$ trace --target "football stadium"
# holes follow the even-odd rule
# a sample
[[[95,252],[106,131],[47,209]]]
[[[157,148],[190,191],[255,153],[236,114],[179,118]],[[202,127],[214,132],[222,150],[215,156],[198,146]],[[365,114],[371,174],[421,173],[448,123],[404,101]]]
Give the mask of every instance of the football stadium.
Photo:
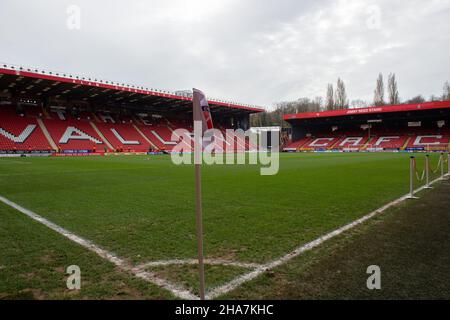
[[[3,266],[0,291],[3,298],[96,298],[133,297],[199,299],[195,226],[195,209],[193,165],[176,166],[171,161],[170,153],[178,141],[172,134],[177,128],[192,128],[192,94],[181,95],[90,78],[4,64],[0,70],[0,146],[2,233]],[[284,119],[292,125],[291,139],[280,155],[279,173],[272,176],[260,175],[257,167],[247,164],[233,166],[221,165],[203,166],[204,243],[206,299],[230,296],[256,279],[272,274],[280,267],[335,238],[423,192],[447,179],[450,136],[450,101],[407,105],[378,107],[286,115]],[[262,108],[223,101],[209,100],[214,125],[222,131],[229,129],[249,129],[249,114],[263,112]],[[83,281],[83,290],[76,292],[60,290],[60,283],[65,275],[64,267],[73,258],[88,279]],[[259,152],[248,139],[236,136],[236,148],[232,154]],[[253,296],[244,290],[238,297]]]
[[[46,314],[88,313],[87,305],[127,317],[143,308],[144,316],[159,319],[224,318],[291,319],[293,314],[306,315],[310,306],[314,317],[341,305],[346,313],[364,317],[343,300],[371,300],[371,311],[379,300],[450,300],[450,70],[448,66],[450,1],[446,0],[426,1],[348,0],[326,1],[208,1],[204,0],[142,1],[42,1],[4,0],[0,4],[0,268],[0,307],[7,313],[7,306],[16,314],[48,307]],[[68,305],[61,313],[53,307]]]

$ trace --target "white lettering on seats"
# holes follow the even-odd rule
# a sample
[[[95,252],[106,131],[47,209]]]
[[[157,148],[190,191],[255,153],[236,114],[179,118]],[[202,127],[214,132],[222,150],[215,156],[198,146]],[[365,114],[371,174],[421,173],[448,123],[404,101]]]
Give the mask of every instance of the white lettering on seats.
[[[361,137],[347,137],[349,138],[345,138],[339,145],[339,146],[343,146],[348,143],[349,143],[349,146],[355,146],[359,145],[363,138]]]
[[[417,136],[414,142],[414,145],[418,146],[431,145],[438,145],[442,143],[439,141],[432,142],[426,143],[422,142],[422,139],[427,138],[429,138],[442,139],[442,135],[427,135],[423,136]]]
[[[375,142],[374,146],[378,146],[383,143],[385,142],[389,142],[393,140],[394,139],[398,139],[401,137],[397,136],[388,136],[384,137],[379,137],[377,141]]]
[[[111,129],[111,130],[115,136],[122,144],[127,145],[140,145],[140,143],[139,141],[131,140],[126,140],[120,135],[116,129],[112,128]]]
[[[0,128],[0,134],[7,138],[8,139],[16,143],[22,143],[32,134],[36,127],[36,125],[34,124],[30,124],[19,134],[21,135],[16,136],[13,134],[7,131],[2,128]]]
[[[170,141],[165,141],[156,131],[152,130],[151,131],[156,138],[162,143],[166,145],[176,145],[176,142]]]
[[[61,138],[59,142],[59,143],[66,144],[70,139],[77,140],[89,140],[96,143],[97,144],[101,144],[103,143],[99,140],[74,127],[73,126],[69,126]]]
[[[52,112],[57,114],[59,119],[62,120],[66,120],[65,113],[66,112],[61,109],[56,109],[52,108],[51,111]]]
[[[140,118],[143,124],[147,126],[151,126],[152,124],[150,121],[143,117]]]
[[[308,145],[311,147],[324,147],[329,145],[332,140],[333,142],[334,138],[318,138],[313,141],[313,142]],[[328,142],[324,143],[319,144],[318,142],[322,141],[321,140],[326,141]]]
[[[108,121],[114,124],[115,122],[115,121],[112,116],[108,114],[109,115],[106,115],[100,114],[100,118],[104,121],[102,122],[108,122]]]

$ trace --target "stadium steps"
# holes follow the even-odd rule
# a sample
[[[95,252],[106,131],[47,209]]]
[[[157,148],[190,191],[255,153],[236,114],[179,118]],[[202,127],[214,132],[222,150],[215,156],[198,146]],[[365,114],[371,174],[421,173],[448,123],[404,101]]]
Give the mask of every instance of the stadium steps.
[[[151,132],[160,142],[164,144],[165,141],[164,141],[163,137],[161,137],[160,133],[155,130],[151,130]],[[172,141],[169,138],[166,142],[166,143],[171,145],[175,145],[176,143]],[[170,128],[169,128],[168,126],[169,130],[171,130]],[[170,131],[172,132],[174,131]]]
[[[36,120],[44,135],[50,145],[55,151],[59,149],[58,148],[50,134],[47,129],[42,119],[38,118]]]
[[[133,124],[133,125],[135,124],[144,125],[143,121],[138,117],[133,116],[132,118]]]
[[[42,105],[42,110],[43,114],[46,119],[51,119],[51,117],[47,110]]]
[[[282,148],[285,149],[296,149],[296,151],[301,151],[301,150],[307,143],[311,141],[312,140],[308,137],[304,137],[296,141],[288,141],[285,147]]]
[[[149,143],[152,147],[152,148],[159,149],[149,138],[147,138],[143,132],[133,123],[132,125],[136,130],[142,137],[143,139]]]
[[[175,130],[173,128],[171,125],[169,125],[166,127],[170,130],[171,134],[173,134]],[[167,121],[168,123],[170,122],[168,121]]]
[[[342,141],[342,137],[339,138],[329,147],[327,149],[331,150],[335,148],[336,145]]]
[[[93,121],[89,121],[89,122],[95,131],[103,141],[106,144],[110,150],[114,150],[113,146],[110,143],[105,137],[101,131],[98,128]],[[95,117],[95,114],[94,115]]]
[[[97,115],[93,112],[91,112],[92,116],[95,121],[95,122],[100,123],[101,122]]]
[[[171,131],[172,134],[174,131],[173,127],[172,126],[168,124],[167,128]],[[169,123],[168,120],[167,122]]]
[[[303,150],[303,147],[304,149],[307,145],[308,144],[312,142],[312,139],[310,137],[306,137],[302,143],[297,147],[298,152],[299,151]]]
[[[411,137],[408,137],[403,145],[400,149],[401,150],[405,150],[409,143],[411,139]]]
[[[367,148],[370,144],[374,138],[375,137],[370,137],[363,146],[360,150],[366,150]]]
[[[308,145],[314,140],[310,137],[306,137],[305,135],[305,137],[297,141],[292,143],[289,145],[287,146],[290,147],[293,143],[294,145],[292,146],[296,148],[296,151],[303,151],[308,149]]]
[[[187,145],[190,149],[191,147],[191,151],[193,151],[193,140],[194,139],[190,138],[189,143],[184,140],[183,140],[185,145]],[[167,127],[171,133],[171,135],[173,134],[175,130],[170,126],[174,124],[169,125],[169,121],[167,119],[168,124]],[[177,133],[176,136],[180,137]],[[151,132],[155,134],[153,131]],[[159,140],[159,137],[158,138]]]
[[[164,119],[167,123],[168,128],[173,131],[172,128],[176,127],[168,120],[168,119],[164,117]]]

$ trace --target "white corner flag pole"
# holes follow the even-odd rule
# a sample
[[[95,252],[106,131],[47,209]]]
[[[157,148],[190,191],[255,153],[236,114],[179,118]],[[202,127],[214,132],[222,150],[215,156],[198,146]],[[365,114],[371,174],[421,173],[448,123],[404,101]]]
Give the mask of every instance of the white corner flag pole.
[[[205,283],[204,266],[203,243],[203,232],[202,209],[202,181],[201,176],[202,154],[202,140],[203,132],[201,118],[200,114],[201,110],[200,101],[198,95],[194,89],[193,100],[194,147],[195,182],[196,204],[196,222],[197,240],[198,260],[199,282],[200,299],[205,301]]]
[[[203,245],[203,234],[202,211],[202,207],[201,174],[201,164],[195,164],[195,175],[196,183],[195,181],[196,191],[196,215],[197,237],[198,256],[199,270],[199,281],[200,299],[203,300],[205,299],[205,287],[204,268]]]

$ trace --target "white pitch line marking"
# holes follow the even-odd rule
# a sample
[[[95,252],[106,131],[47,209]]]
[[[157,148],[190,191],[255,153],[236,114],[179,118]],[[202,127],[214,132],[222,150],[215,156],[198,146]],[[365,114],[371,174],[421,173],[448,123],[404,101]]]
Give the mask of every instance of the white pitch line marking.
[[[252,271],[237,277],[224,285],[217,287],[207,293],[205,298],[209,300],[229,292],[249,281],[254,279],[270,269],[273,269],[285,263],[298,256],[304,252],[312,249],[320,245],[324,242],[360,224],[383,212],[387,209],[404,201],[409,198],[410,193],[390,202],[366,215],[352,222],[326,234],[308,243],[298,247],[289,253],[277,259],[262,265],[254,270]],[[425,185],[413,191],[416,193],[424,190],[426,186]],[[430,182],[431,185],[439,181],[442,181],[442,177],[440,177]]]
[[[9,206],[26,215],[32,219],[44,225],[62,235],[72,241],[86,248],[119,267],[122,271],[129,272],[140,278],[166,289],[176,296],[182,299],[197,300],[200,298],[184,289],[164,279],[156,277],[153,273],[141,270],[134,267],[124,259],[119,257],[115,254],[104,249],[98,246],[92,242],[77,235],[40,216],[34,212],[23,207],[1,196],[0,197],[0,201]]]
[[[101,248],[90,241],[80,237],[40,216],[32,211],[25,208],[1,196],[0,201],[32,218],[32,219],[41,223],[71,240],[94,252],[103,258],[113,263],[124,271],[133,273],[135,276],[145,280],[166,289],[181,299],[198,300],[198,296],[163,279],[156,277],[153,273],[145,271],[143,269],[154,266],[176,264],[196,263],[197,259],[192,259],[180,260],[176,259],[155,261],[142,264],[134,267],[123,259]],[[206,294],[206,299],[213,299],[232,290],[264,273],[285,263],[298,256],[302,253],[318,246],[324,242],[362,223],[383,212],[387,209],[404,201],[410,197],[409,193],[397,199],[348,224],[326,234],[306,244],[300,246],[280,258],[265,264],[258,264],[209,259],[210,264],[216,264],[240,266],[254,269],[254,270],[237,277],[229,282],[210,291]],[[430,185],[443,180],[442,176],[430,182]],[[425,185],[413,191],[416,193],[425,190]]]
[[[198,259],[172,259],[170,260],[164,260],[152,261],[138,265],[135,269],[143,270],[147,268],[162,266],[175,265],[194,265],[198,264]],[[207,265],[217,265],[232,266],[251,269],[256,269],[262,266],[261,264],[253,263],[241,262],[233,261],[218,259],[205,259],[204,262]]]

